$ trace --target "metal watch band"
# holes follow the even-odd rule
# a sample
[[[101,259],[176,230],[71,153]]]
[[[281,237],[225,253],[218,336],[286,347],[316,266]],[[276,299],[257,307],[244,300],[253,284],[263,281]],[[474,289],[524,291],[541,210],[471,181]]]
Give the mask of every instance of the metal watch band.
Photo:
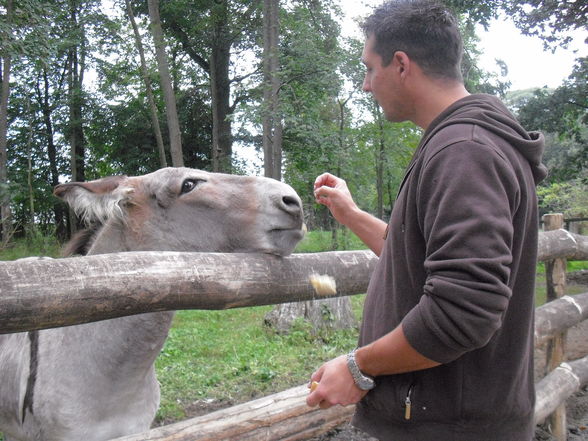
[[[357,387],[363,390],[371,390],[375,385],[374,379],[371,377],[362,373],[358,366],[355,357],[356,348],[347,355],[347,365]]]

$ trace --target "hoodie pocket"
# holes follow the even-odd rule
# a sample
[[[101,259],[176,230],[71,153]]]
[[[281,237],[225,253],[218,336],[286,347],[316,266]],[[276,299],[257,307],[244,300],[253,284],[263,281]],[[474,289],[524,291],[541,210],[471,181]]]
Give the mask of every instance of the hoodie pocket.
[[[386,376],[377,378],[377,382],[376,387],[367,394],[364,400],[365,406],[372,409],[385,418],[396,423],[411,423],[414,416],[415,397],[416,395],[415,388],[415,382],[413,376],[408,374],[402,374],[397,376]]]

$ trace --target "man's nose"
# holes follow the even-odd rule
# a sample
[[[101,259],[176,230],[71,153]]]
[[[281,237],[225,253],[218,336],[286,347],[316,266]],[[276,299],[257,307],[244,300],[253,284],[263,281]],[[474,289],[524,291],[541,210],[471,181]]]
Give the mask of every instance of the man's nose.
[[[371,92],[371,87],[370,82],[367,76],[368,75],[366,75],[363,82],[362,89],[365,92]]]

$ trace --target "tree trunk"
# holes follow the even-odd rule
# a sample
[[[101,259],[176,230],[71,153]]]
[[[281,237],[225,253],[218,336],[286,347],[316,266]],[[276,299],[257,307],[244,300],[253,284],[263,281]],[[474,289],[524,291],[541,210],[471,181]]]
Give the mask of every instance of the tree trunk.
[[[377,217],[383,220],[384,216],[384,166],[386,161],[385,154],[384,129],[383,121],[381,112],[378,106],[375,107],[375,118],[378,129],[377,146],[375,157],[376,177],[377,205]]]
[[[27,117],[29,122],[27,140],[27,182],[29,201],[29,220],[28,233],[34,235],[36,230],[35,219],[35,202],[33,182],[33,170],[32,147],[32,143],[34,130],[33,123],[34,116],[31,113],[30,97],[27,97],[25,106]]]
[[[264,0],[263,16],[264,38],[264,50],[263,57],[264,79],[263,114],[262,122],[263,132],[264,175],[281,181],[282,141],[283,128],[279,108],[279,94],[280,82],[278,77],[279,67],[279,0]]]
[[[147,0],[148,7],[158,66],[161,85],[164,97],[170,142],[170,149],[173,167],[180,167],[184,166],[181,139],[181,134],[176,105],[176,101],[171,80],[162,29],[159,11],[159,0]]]
[[[218,3],[216,11],[210,60],[210,81],[213,119],[212,154],[212,164],[214,172],[232,172],[232,139],[230,115],[232,112],[230,104],[230,87],[229,72],[231,43],[227,26],[228,13],[225,1]]]
[[[162,135],[158,117],[158,113],[151,85],[151,81],[145,58],[143,45],[142,43],[140,34],[135,19],[135,17],[132,6],[129,0],[125,0],[127,11],[127,15],[133,29],[135,42],[140,58],[141,70],[147,96],[152,126],[157,144],[161,167],[167,167],[167,163]]]
[[[357,326],[357,321],[353,313],[351,301],[347,296],[329,299],[320,299],[311,301],[294,303],[286,303],[278,305],[264,317],[264,322],[280,333],[288,333],[300,318],[310,323],[314,332],[318,332],[322,329],[348,329]],[[339,151],[343,152],[345,148],[345,107],[350,98],[339,102]],[[332,238],[333,248],[337,249],[338,235],[338,230],[335,226],[332,230]],[[266,3],[275,0],[265,0]],[[264,132],[264,143],[266,137]]]
[[[0,208],[1,232],[2,246],[6,246],[9,242],[12,236],[12,219],[10,207],[10,200],[8,188],[8,179],[7,142],[8,120],[8,105],[10,89],[9,84],[11,68],[11,55],[6,51],[0,60],[1,80],[0,103]],[[6,7],[7,24],[11,24],[13,9],[13,0],[7,0]]]
[[[85,180],[85,157],[84,138],[82,122],[81,95],[81,86],[79,73],[78,52],[78,48],[75,47],[70,50],[69,59],[69,126],[70,158],[71,180],[81,182]],[[81,228],[81,222],[75,214],[73,210],[69,209],[69,215],[70,235],[72,236]]]
[[[52,94],[47,72],[44,68],[42,75],[43,75],[43,91],[37,81],[37,88],[36,86],[37,100],[43,116],[43,120],[45,128],[45,135],[52,187],[54,187],[59,184],[59,172],[57,164],[57,150],[54,138],[54,132],[52,120],[52,107],[50,101],[50,95],[56,96],[54,92]],[[68,236],[66,221],[67,214],[63,203],[55,198],[53,205],[53,209],[55,218],[56,232],[58,239],[62,240],[66,240]]]

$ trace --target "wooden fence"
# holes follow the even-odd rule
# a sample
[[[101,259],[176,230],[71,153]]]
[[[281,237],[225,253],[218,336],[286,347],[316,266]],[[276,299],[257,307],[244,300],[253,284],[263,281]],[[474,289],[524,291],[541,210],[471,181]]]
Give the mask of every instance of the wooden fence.
[[[60,259],[32,258],[0,263],[0,333],[6,333],[70,325],[153,311],[188,309],[222,309],[308,300],[318,298],[308,278],[312,273],[327,274],[337,279],[337,296],[358,294],[365,291],[377,259],[370,251],[350,251],[292,255],[286,258],[255,254],[148,252],[125,253]],[[117,440],[191,440],[301,440],[317,435],[347,420],[353,409],[336,407],[326,411],[308,408],[303,401],[308,392],[305,385],[208,415]],[[559,440],[566,440],[556,432],[561,424],[562,405],[568,397],[588,382],[588,356],[576,361],[553,364],[560,351],[557,344],[550,344],[548,365],[554,367],[537,385],[536,421],[540,423],[555,412],[556,418],[551,424]],[[562,341],[560,334],[570,327],[588,318],[588,292],[570,297],[564,296],[537,309],[535,335],[536,345],[548,341]],[[559,228],[539,234],[539,260],[547,262],[548,281],[554,286],[549,291],[561,293],[561,259],[588,260],[588,237],[575,235]],[[562,424],[565,431],[565,411]]]

